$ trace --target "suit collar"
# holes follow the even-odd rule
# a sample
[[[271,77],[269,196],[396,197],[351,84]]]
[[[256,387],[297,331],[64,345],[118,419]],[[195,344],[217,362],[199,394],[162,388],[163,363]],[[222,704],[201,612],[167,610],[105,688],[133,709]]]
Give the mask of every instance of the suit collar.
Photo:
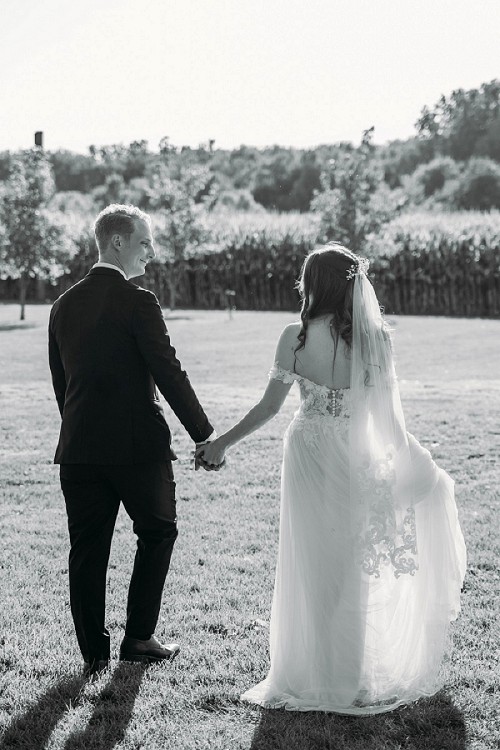
[[[92,267],[88,273],[87,276],[94,275],[106,275],[121,279],[126,280],[122,273],[121,273],[119,269],[114,269],[100,266],[96,267]]]
[[[115,264],[100,260],[99,260],[94,264],[93,268],[107,268],[113,270],[118,270],[125,280],[128,280],[124,270]]]

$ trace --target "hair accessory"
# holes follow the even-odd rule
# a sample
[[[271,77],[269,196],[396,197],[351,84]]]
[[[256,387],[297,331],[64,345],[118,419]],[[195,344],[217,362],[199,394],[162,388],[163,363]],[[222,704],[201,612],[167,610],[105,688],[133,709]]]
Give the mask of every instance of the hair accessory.
[[[348,269],[346,273],[346,279],[349,280],[353,279],[356,276],[362,274],[367,274],[369,268],[370,262],[367,258],[358,257],[357,263],[352,264]]]

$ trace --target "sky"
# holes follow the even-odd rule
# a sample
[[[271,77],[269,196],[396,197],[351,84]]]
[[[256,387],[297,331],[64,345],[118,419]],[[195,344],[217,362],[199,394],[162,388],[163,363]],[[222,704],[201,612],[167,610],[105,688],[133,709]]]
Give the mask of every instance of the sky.
[[[412,136],[423,105],[433,106],[441,95],[459,88],[470,89],[500,76],[500,0],[85,0],[1,0],[0,35],[0,151],[31,147],[35,130],[42,130],[47,150],[66,149],[86,153],[89,147],[146,139],[153,150],[166,135],[172,144],[194,146],[214,138],[216,148],[235,148],[242,144],[262,147],[275,144],[305,148],[342,141],[360,142],[362,131],[374,125],[376,144]]]

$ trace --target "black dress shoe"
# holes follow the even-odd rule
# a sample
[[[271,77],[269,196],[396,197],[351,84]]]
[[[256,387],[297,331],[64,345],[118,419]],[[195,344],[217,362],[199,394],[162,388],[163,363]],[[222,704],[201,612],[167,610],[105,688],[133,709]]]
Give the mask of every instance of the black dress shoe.
[[[108,659],[97,659],[90,662],[84,662],[84,677],[90,677],[99,674],[104,671],[108,668],[110,663]]]
[[[153,636],[147,640],[140,640],[125,636],[120,647],[120,661],[138,662],[147,664],[165,661],[171,662],[178,654],[180,650],[179,645],[174,643],[168,644],[162,644]]]

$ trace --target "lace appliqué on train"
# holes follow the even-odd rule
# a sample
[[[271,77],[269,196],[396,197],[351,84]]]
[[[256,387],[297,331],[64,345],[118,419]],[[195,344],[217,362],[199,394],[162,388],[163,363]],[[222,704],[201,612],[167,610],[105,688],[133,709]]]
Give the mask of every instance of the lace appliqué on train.
[[[392,565],[395,577],[399,578],[402,574],[409,574],[413,576],[418,569],[415,512],[413,506],[400,513],[400,521],[397,521],[393,495],[393,491],[396,479],[393,465],[392,454],[371,463],[368,458],[359,470],[357,478],[358,508],[366,517],[360,521],[361,528],[357,536],[357,544],[360,563],[363,570],[368,574],[380,577],[381,566]]]

